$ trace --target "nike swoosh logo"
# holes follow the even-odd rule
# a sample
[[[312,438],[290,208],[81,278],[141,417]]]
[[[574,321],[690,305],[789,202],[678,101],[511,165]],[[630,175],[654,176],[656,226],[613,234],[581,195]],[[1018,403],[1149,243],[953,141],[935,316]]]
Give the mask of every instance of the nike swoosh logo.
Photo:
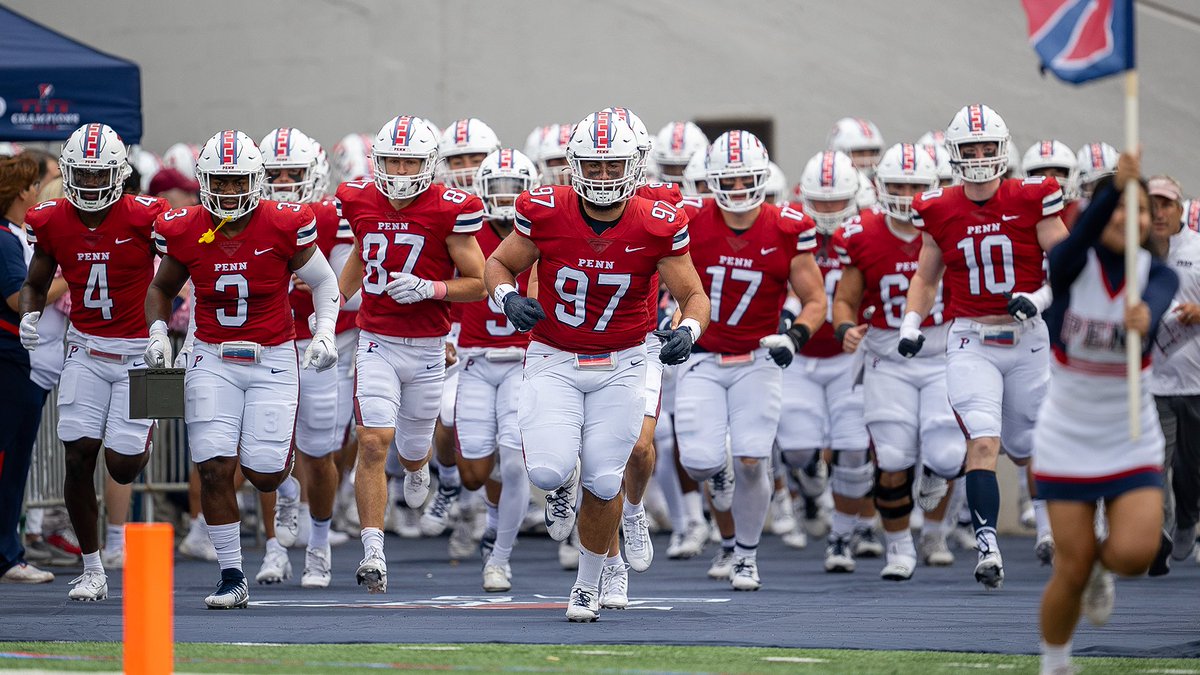
[[[631,248],[627,246],[626,245],[625,250],[626,253],[630,253],[642,250],[646,248],[647,247],[641,247]]]
[[[1001,217],[1002,221],[1006,222],[1018,219],[1021,216],[1015,215],[1002,215]]]
[[[764,248],[760,250],[761,255],[768,255],[778,249],[778,247],[772,247],[770,248]]]
[[[277,374],[285,372],[286,369],[276,369],[272,368],[271,371],[272,374]]]
[[[270,248],[266,248],[268,249],[261,250],[255,249],[254,254],[256,256],[258,256],[264,254],[274,249]]]
[[[131,238],[127,238],[123,239],[117,238],[114,242],[119,245],[120,244],[126,243],[133,240],[132,236]]]
[[[973,510],[975,516],[982,525],[987,525],[987,519],[980,515],[977,510]]]
[[[1031,348],[1031,353],[1035,353],[1040,351],[1045,348],[1043,347],[1039,347],[1035,348]]]
[[[428,365],[426,366],[426,370],[430,370],[435,368],[438,367],[439,364],[431,364],[433,365]]]
[[[142,367],[145,365],[144,362],[135,362],[131,365],[134,367]]]
[[[641,364],[643,360],[638,360],[631,362],[631,366],[635,367]]]

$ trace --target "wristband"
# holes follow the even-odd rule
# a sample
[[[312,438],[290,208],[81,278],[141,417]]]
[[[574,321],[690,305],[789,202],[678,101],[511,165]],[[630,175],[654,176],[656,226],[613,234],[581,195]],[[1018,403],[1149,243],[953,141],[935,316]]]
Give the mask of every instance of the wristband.
[[[691,334],[693,343],[695,343],[699,338],[701,334],[701,329],[698,321],[692,318],[684,318],[679,325],[679,328],[686,328]]]
[[[921,323],[923,322],[923,319],[917,312],[909,311],[905,315],[902,321],[901,330],[918,331],[919,333]]]
[[[497,285],[493,292],[492,298],[498,308],[499,307],[503,311],[505,297],[510,293],[518,292],[514,285],[502,283]]]
[[[843,322],[837,326],[834,332],[834,336],[838,343],[843,342],[846,334],[849,330],[854,328],[855,324],[852,322]]]
[[[796,351],[798,351],[804,346],[811,337],[811,332],[807,326],[800,323],[796,323],[788,330],[787,334],[792,340]]]
[[[447,294],[447,285],[445,281],[437,280],[432,281],[433,289],[433,294],[430,299],[441,300],[445,298]]]

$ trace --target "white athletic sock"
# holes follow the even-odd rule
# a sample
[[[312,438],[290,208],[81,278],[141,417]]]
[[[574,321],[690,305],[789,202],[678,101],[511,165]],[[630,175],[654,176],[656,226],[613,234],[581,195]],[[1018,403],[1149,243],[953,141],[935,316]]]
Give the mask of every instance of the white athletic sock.
[[[240,542],[240,520],[232,523],[221,525],[208,525],[207,529],[209,537],[215,549],[220,569],[233,569],[242,570],[242,558]]]
[[[1041,669],[1043,673],[1049,673],[1068,666],[1071,664],[1071,640],[1062,646],[1050,645],[1043,640],[1040,644],[1042,653],[1041,662]]]
[[[618,566],[625,564],[621,553],[618,552],[615,556],[606,557],[604,563],[604,567]]]
[[[743,557],[752,560],[756,560],[757,551],[757,547],[747,547],[740,544],[735,544],[734,549],[734,553],[735,557]]]
[[[82,554],[84,565],[84,571],[94,571],[103,572],[104,570],[101,560],[100,552],[98,550],[94,552]]]
[[[838,511],[834,510],[831,519],[831,534],[841,538],[847,538],[851,535],[858,518],[856,514],[845,514]]]
[[[490,503],[485,501],[486,506],[485,519],[485,529],[494,531],[497,529],[499,520],[499,510],[498,505]]]
[[[331,519],[319,520],[311,517],[311,527],[308,547],[318,549],[322,549],[328,546]]]
[[[289,475],[278,487],[276,490],[278,497],[289,500],[299,499],[300,487],[299,482],[294,475]]]
[[[683,494],[683,501],[689,524],[696,523],[704,521],[703,508],[701,492],[698,490]]]
[[[654,481],[662,492],[672,524],[672,530],[680,534],[686,531],[688,520],[681,489],[675,467],[673,450],[664,446],[660,446],[657,457],[654,475]]]
[[[579,549],[579,558],[576,584],[593,590],[598,590],[601,574],[606,558],[606,553],[594,553],[586,549],[581,545]]]
[[[435,458],[433,460],[437,467],[439,483],[449,488],[454,488],[461,487],[461,478],[456,464],[444,465]]]
[[[898,532],[884,531],[884,537],[889,551],[896,545],[900,554],[910,556],[916,558],[916,552],[915,547],[910,529],[906,528]]]
[[[382,552],[384,545],[384,534],[382,530],[378,528],[369,527],[361,529],[360,537],[364,549],[364,553],[369,552],[370,548],[375,548]]]
[[[110,552],[121,550],[124,548],[124,525],[120,525],[106,524],[106,531],[105,549]]]
[[[1037,536],[1040,538],[1051,534],[1051,530],[1046,499],[1031,499],[1034,510]]]
[[[622,508],[622,513],[624,518],[631,518],[637,515],[645,512],[644,505],[642,504],[634,504],[627,500],[624,501]]]
[[[729,550],[733,550],[736,545],[736,540],[734,536],[729,538],[722,538],[721,543],[723,549]]]

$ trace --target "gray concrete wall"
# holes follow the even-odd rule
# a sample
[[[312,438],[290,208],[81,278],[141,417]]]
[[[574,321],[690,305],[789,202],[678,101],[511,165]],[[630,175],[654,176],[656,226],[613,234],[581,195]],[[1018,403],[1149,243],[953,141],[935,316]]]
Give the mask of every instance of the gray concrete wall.
[[[820,149],[834,119],[850,114],[874,119],[888,141],[910,140],[929,128],[944,126],[958,106],[979,100],[990,104],[1004,116],[1022,150],[1039,137],[1057,137],[1073,146],[1101,138],[1119,146],[1123,139],[1122,84],[1118,79],[1075,88],[1041,76],[1025,39],[1025,20],[1017,0],[686,0],[394,0],[134,1],[9,0],[10,7],[98,48],[133,59],[142,65],[146,147],[160,152],[176,140],[201,142],[220,128],[239,127],[257,138],[276,125],[295,125],[328,145],[349,131],[374,131],[390,116],[403,112],[426,116],[443,125],[468,114],[487,120],[507,144],[519,146],[535,124],[576,120],[600,106],[621,105],[633,108],[653,130],[672,118],[767,116],[776,120],[776,158],[794,182],[806,157]],[[1148,171],[1168,170],[1182,179],[1189,194],[1200,194],[1200,168],[1194,160],[1200,136],[1200,28],[1145,5],[1139,12],[1143,137]],[[1198,15],[1194,0],[1159,0],[1159,4]]]

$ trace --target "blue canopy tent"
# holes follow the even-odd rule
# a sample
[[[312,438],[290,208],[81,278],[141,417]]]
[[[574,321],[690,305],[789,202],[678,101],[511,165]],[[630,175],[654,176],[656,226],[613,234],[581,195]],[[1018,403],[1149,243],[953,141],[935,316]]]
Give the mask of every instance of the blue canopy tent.
[[[64,140],[81,124],[99,122],[110,125],[128,145],[140,143],[142,133],[140,69],[137,64],[96,50],[16,13],[0,5],[0,141],[45,141]]]

